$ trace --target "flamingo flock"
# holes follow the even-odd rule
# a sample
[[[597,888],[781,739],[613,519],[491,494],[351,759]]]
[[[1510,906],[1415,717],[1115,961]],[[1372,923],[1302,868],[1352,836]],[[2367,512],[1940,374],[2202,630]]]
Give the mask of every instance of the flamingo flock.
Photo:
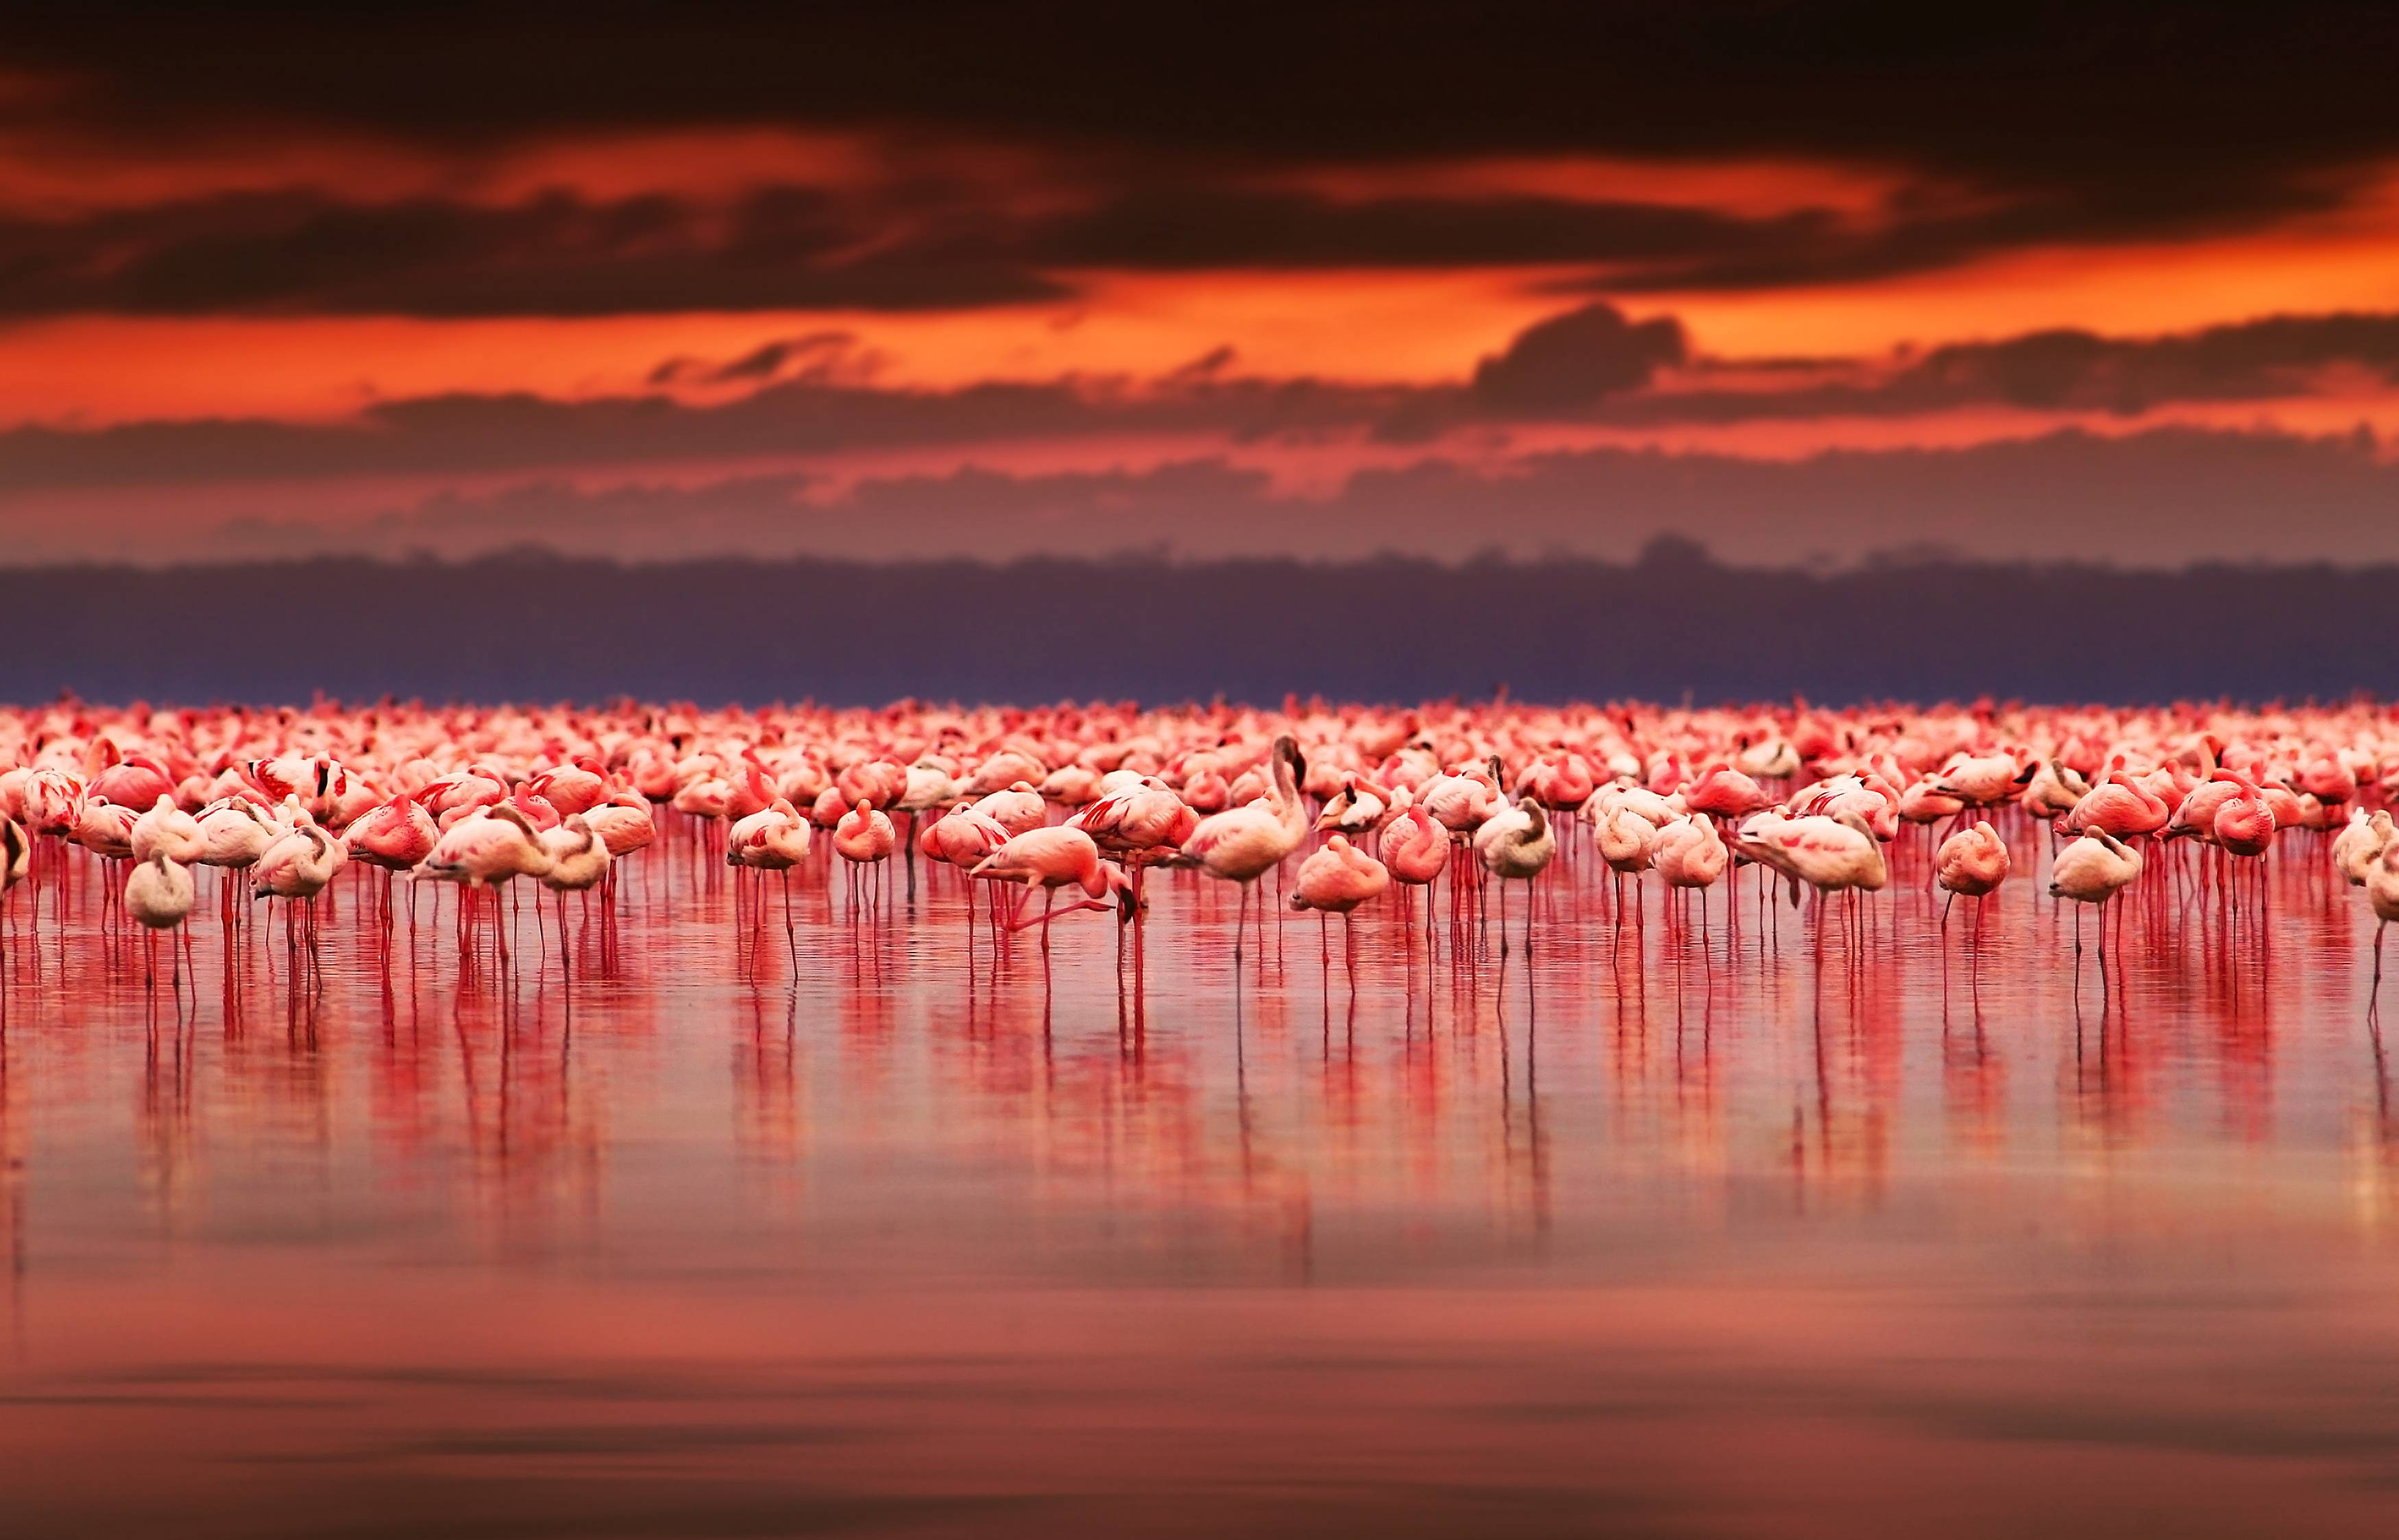
[[[840,874],[852,924],[913,918],[921,864],[982,886],[995,959],[1035,928],[1047,980],[1052,925],[1082,912],[1113,914],[1139,980],[1149,882],[1213,879],[1235,888],[1234,979],[1285,910],[1344,923],[1371,904],[1421,905],[1430,946],[1445,893],[1453,939],[1498,922],[1499,959],[1533,952],[1541,893],[1563,866],[1606,924],[1647,925],[1641,889],[1653,874],[1677,924],[1786,900],[1870,947],[1874,899],[1902,879],[1971,912],[1966,947],[1979,951],[1982,909],[2018,871],[2003,824],[2047,853],[2046,895],[2071,909],[2078,980],[2084,910],[2094,912],[2103,981],[2122,946],[2125,902],[2147,897],[2160,923],[2246,924],[2265,913],[2268,861],[2308,862],[2357,891],[2376,923],[2372,989],[2379,992],[2383,931],[2399,914],[2399,710],[2372,702],[2301,707],[1738,707],[1442,702],[1403,709],[1287,700],[1281,709],[1112,704],[966,708],[902,702],[884,709],[512,707],[102,708],[72,701],[0,710],[0,881],[38,937],[42,869],[99,863],[123,923],[168,939],[179,977],[207,868],[224,925],[279,916],[293,963],[316,966],[324,895],[339,881],[372,885],[362,912],[387,936],[428,885],[455,887],[459,939],[510,959],[503,898],[551,896],[564,934],[567,896],[611,910],[620,867],[676,828],[752,884],[752,924],[774,883],[788,938],[804,923],[792,889]]]

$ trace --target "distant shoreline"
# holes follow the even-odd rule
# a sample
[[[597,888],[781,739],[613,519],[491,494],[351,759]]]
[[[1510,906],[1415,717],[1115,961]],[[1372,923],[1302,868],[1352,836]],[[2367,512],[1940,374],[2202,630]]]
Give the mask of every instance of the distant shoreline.
[[[305,701],[314,696],[473,700],[636,697],[874,704],[906,696],[969,700],[1091,698],[1280,700],[1286,693],[1386,701],[1510,693],[1527,699],[1967,699],[1985,695],[2040,700],[2270,699],[2399,694],[2399,650],[2385,609],[2399,591],[2399,567],[2198,565],[2177,571],[1973,561],[1927,553],[1823,572],[1728,568],[1690,543],[1657,542],[1638,561],[1213,561],[1030,559],[1008,563],[708,560],[644,565],[526,551],[459,561],[326,558],[154,568],[93,564],[0,569],[0,697],[34,702],[70,690],[88,699]]]

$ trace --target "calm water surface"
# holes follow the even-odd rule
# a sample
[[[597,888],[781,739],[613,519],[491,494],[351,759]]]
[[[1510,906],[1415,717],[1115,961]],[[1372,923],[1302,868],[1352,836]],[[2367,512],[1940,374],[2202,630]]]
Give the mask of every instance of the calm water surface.
[[[178,1003],[103,920],[97,863],[50,865],[35,939],[23,890],[11,898],[0,1111],[6,1279],[0,1487],[9,1533],[357,1536],[1327,1533],[1686,1535],[2389,1534],[2399,1521],[2399,1120],[2364,993],[2371,925],[2311,845],[2278,858],[2270,924],[2231,924],[2157,876],[2103,976],[2039,889],[2045,841],[2015,829],[2017,867],[1970,966],[1963,910],[1944,944],[1918,843],[1858,937],[1779,905],[1678,928],[1654,894],[1640,925],[1609,908],[1589,847],[1545,880],[1532,966],[1443,910],[1431,939],[1389,909],[1359,921],[1353,993],[1338,925],[1290,914],[1237,992],[1231,893],[1190,875],[1154,879],[1143,1008],[1119,994],[1115,922],[1088,913],[1059,924],[1049,993],[1030,937],[998,973],[946,872],[889,924],[854,923],[840,872],[799,872],[795,964],[776,890],[754,911],[682,828],[630,866],[613,948],[572,903],[573,977],[561,977],[553,915],[521,907],[513,966],[461,958],[448,892],[378,956],[371,873],[339,889],[315,992],[294,992],[278,921],[225,947],[213,909],[197,927],[197,999]]]

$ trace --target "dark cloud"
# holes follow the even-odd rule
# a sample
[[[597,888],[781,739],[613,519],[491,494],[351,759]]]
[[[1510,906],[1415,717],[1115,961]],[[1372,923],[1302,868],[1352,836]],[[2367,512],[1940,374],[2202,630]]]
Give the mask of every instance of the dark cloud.
[[[1237,350],[1231,344],[1220,344],[1170,371],[1163,378],[1167,383],[1186,384],[1211,380],[1223,375],[1238,358]]]
[[[1643,393],[1622,383],[1587,392],[1523,390],[1503,400],[1484,388],[1488,375],[1552,329],[1574,322],[1606,338],[1623,324],[1618,312],[1600,304],[1538,323],[1478,369],[1473,391],[1420,390],[1375,426],[1376,436],[1389,442],[1419,442],[1461,424],[1516,418],[1577,421],[1630,428],[1852,417],[1905,417],[1984,406],[2131,415],[2178,403],[2284,399],[2322,388],[2328,371],[2344,367],[2384,381],[2399,381],[2399,313],[2360,313],[2273,317],[2151,338],[2110,338],[2078,329],[2053,329],[1993,341],[1945,344],[1890,368],[1878,360],[1690,360],[1698,387]],[[1624,361],[1629,381],[1635,367],[1686,362],[1665,339],[1681,335],[1671,317],[1642,324],[1656,329],[1656,355]],[[1803,371],[1811,377],[1771,388],[1710,388],[1710,376]],[[1566,370],[1583,354],[1552,332],[1548,352]]]
[[[2052,410],[2089,409],[2131,413],[2168,401],[2260,399],[2302,393],[2314,374],[2332,365],[2349,364],[2388,381],[2399,378],[2399,314],[2338,313],[2313,317],[2276,317],[2150,339],[2115,339],[2079,330],[2048,330],[1994,343],[1947,344],[1932,350],[1892,383],[1893,395],[1954,395]]]
[[[846,365],[862,373],[872,362],[856,357],[856,334],[839,331],[826,331],[765,343],[734,358],[717,361],[681,357],[661,361],[645,378],[652,386],[674,384],[745,385],[773,379],[796,364],[796,377],[816,384],[834,379]]]
[[[12,309],[388,308],[429,315],[577,314],[657,307],[833,304],[913,309],[1052,296],[1059,269],[1546,263],[1593,265],[1586,292],[1616,293],[1864,281],[2038,243],[2171,238],[2256,226],[2341,204],[2365,169],[2399,155],[2399,117],[2382,109],[2399,11],[2364,5],[2029,4],[1996,20],[1970,10],[1850,0],[1639,0],[1459,21],[1446,5],[1310,6],[1187,19],[1074,5],[1033,21],[1008,8],[674,7],[530,18],[515,7],[389,14],[327,7],[258,18],[165,7],[129,25],[111,7],[47,7],[12,20],[0,69],[53,84],[19,115],[41,128],[156,150],[234,130],[344,128],[461,150],[600,131],[779,125],[874,134],[900,182],[916,178],[908,149],[928,142],[1020,145],[1045,166],[1040,201],[1001,177],[942,191],[944,216],[926,223],[799,188],[762,194],[727,236],[693,230],[694,212],[667,198],[483,209],[435,200],[395,207],[247,201],[140,211],[125,229],[0,229],[0,298]],[[1901,173],[1905,189],[1866,214],[1810,209],[1751,218],[1697,208],[1532,196],[1333,198],[1272,185],[1272,174],[1347,162],[1551,154],[1833,158]]]
[[[6,57],[25,71],[73,74],[94,117],[129,129],[278,113],[428,138],[484,140],[567,128],[780,121],[809,125],[945,124],[974,132],[1148,146],[1169,153],[1277,159],[1568,150],[1673,155],[1794,152],[1945,166],[1992,180],[2146,185],[2215,176],[2226,193],[2291,167],[2356,160],[2399,145],[2383,97],[2399,17],[2370,3],[2243,5],[2154,0],[2100,7],[2047,0],[2010,7],[2005,16],[1886,0],[1628,0],[1605,6],[1501,7],[1462,26],[1454,7],[1426,1],[1211,8],[1206,26],[1086,0],[1025,14],[991,7],[454,7],[435,15],[322,7],[236,13],[179,7],[36,7],[12,21]]]
[[[393,313],[438,317],[818,307],[905,310],[1018,304],[1069,295],[1067,275],[1088,269],[1183,270],[1560,265],[1589,270],[1559,287],[1629,292],[1848,281],[1944,266],[1995,250],[2049,240],[2157,236],[2162,223],[2113,206],[2096,213],[2053,198],[1954,216],[1936,211],[1861,217],[1814,209],[1758,218],[1683,207],[1511,196],[1357,198],[1180,183],[1087,190],[1081,209],[1034,216],[1010,212],[1004,190],[960,183],[840,191],[791,184],[756,188],[724,208],[662,193],[600,201],[560,189],[502,205],[439,196],[359,203],[319,189],[228,193],[57,218],[0,215],[0,314]],[[2292,191],[2290,209],[2323,207],[2328,193]]]
[[[1068,275],[1086,269],[1185,270],[1551,265],[1586,269],[1557,288],[1621,293],[1853,281],[1937,268],[1998,250],[2052,241],[2155,237],[2202,231],[2216,214],[2111,199],[2095,209],[2061,195],[2002,200],[1967,214],[1900,209],[1867,217],[1813,209],[1758,218],[1686,207],[1511,196],[1355,198],[1176,182],[1119,192],[1093,186],[1079,209],[1030,216],[1010,211],[1005,190],[957,182],[842,191],[782,184],[756,188],[724,207],[658,193],[601,201],[559,189],[504,205],[433,196],[363,203],[315,189],[229,193],[61,217],[0,215],[0,314],[391,313],[438,317],[820,307],[908,310],[1019,304],[1068,296]],[[2283,191],[2282,213],[2327,208],[2335,190],[2295,185]]]
[[[645,394],[564,401],[525,394],[456,393],[388,401],[333,424],[238,419],[134,422],[88,429],[29,425],[0,430],[0,493],[66,488],[373,476],[519,473],[539,468],[830,454],[846,451],[1166,435],[1249,443],[1359,432],[1396,443],[1427,442],[1448,429],[1534,421],[1631,428],[1846,417],[1900,417],[1988,405],[2123,413],[2180,401],[2264,400],[2300,395],[2334,365],[2399,380],[2399,314],[2276,317],[2145,340],[2056,331],[1940,348],[1900,365],[1818,360],[1820,373],[1844,367],[1856,377],[1766,388],[1709,387],[1704,382],[1734,365],[1688,358],[1680,325],[1670,316],[1635,321],[1596,304],[1536,323],[1478,366],[1469,385],[1381,386],[1232,376],[1222,349],[1150,383],[990,383],[946,390],[880,388],[861,377],[870,367],[835,332],[772,340],[731,360],[667,360],[653,378],[738,385],[773,370],[773,382],[720,402],[690,403]],[[1644,389],[1658,369],[1682,362],[1700,385]]]
[[[242,193],[108,210],[68,221],[0,217],[0,314],[386,313],[447,317],[512,315],[573,316],[672,310],[837,307],[908,310],[1027,302],[1060,297],[1062,287],[990,251],[975,253],[938,229],[893,234],[872,254],[861,250],[869,235],[828,193],[780,186],[758,191],[722,209],[654,195],[601,202],[557,191],[502,207],[428,197],[376,204],[345,202],[319,191]]]
[[[2005,186],[1964,201],[1902,193],[1867,210],[1807,208],[1752,216],[1692,206],[1499,194],[1364,197],[1156,181],[1033,223],[1006,250],[1011,259],[1048,270],[1086,267],[1189,270],[1232,267],[1447,267],[1483,265],[1575,265],[1593,271],[1551,282],[1563,294],[1751,290],[1866,281],[1947,267],[1990,253],[2042,245],[2190,238],[2338,208],[2355,189],[2351,179],[2290,179],[2243,189],[2234,196],[2162,182],[2144,187]]]
[[[779,383],[720,404],[693,405],[649,395],[562,401],[527,394],[454,393],[380,403],[349,421],[325,424],[245,419],[136,422],[84,430],[29,425],[0,431],[0,491],[223,480],[504,472],[537,467],[820,454],[844,451],[1132,434],[1191,433],[1246,441],[1356,427],[1395,412],[1411,395],[1404,387],[1353,387],[1307,380],[1206,382],[1180,389],[1116,393],[1070,382],[981,384],[951,390],[883,390],[801,379]]]
[[[1502,353],[1483,358],[1474,371],[1471,388],[1476,400],[1493,412],[1543,413],[1582,406],[1648,385],[1660,368],[1685,362],[1688,346],[1681,325],[1670,316],[1634,323],[1611,305],[1595,303],[1538,322],[1518,334]]]
[[[1025,233],[1023,258],[1047,266],[1200,269],[1232,266],[1428,266],[1589,263],[1649,275],[1756,260],[1787,247],[1814,248],[1835,233],[1830,216],[1815,211],[1751,219],[1688,207],[1525,196],[1338,197],[1308,193],[1185,184],[1148,183],[1103,198],[1086,209],[1040,221]]]
[[[1151,468],[1012,475],[986,469],[868,479],[837,494],[806,475],[734,478],[698,486],[637,485],[594,490],[549,481],[486,493],[446,493],[359,524],[260,520],[198,534],[193,552],[146,542],[161,557],[278,555],[334,549],[397,555],[422,548],[452,556],[536,544],[565,551],[630,557],[808,554],[877,560],[1158,552],[1201,559],[1251,555],[1349,559],[1393,551],[1457,562],[1482,554],[1632,556],[1662,534],[1697,539],[1737,565],[1849,563],[1876,551],[1942,548],[1977,559],[2103,561],[2160,568],[2206,561],[2399,560],[2398,471],[2369,439],[2163,427],[2119,438],[2072,431],[1967,448],[1826,452],[1788,465],[1720,454],[1606,449],[1522,457],[1497,469],[1433,455],[1401,467],[1361,471],[1324,499],[1280,491],[1266,474],[1210,457]],[[10,554],[60,556],[54,544]]]

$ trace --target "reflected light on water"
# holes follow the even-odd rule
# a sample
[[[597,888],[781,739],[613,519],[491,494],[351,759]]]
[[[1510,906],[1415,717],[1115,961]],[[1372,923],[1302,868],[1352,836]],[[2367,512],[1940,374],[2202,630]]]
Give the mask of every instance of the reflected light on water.
[[[453,890],[420,893],[379,949],[373,871],[346,872],[312,973],[262,912],[227,933],[205,893],[184,979],[103,911],[101,864],[54,848],[9,908],[0,1079],[7,1330],[0,1469],[17,1533],[381,1535],[1336,1532],[1701,1534],[2016,1533],[2077,1519],[2106,1533],[2387,1534],[2399,1506],[2399,1116],[2365,991],[2371,925],[2308,834],[2272,861],[2270,906],[2227,918],[2186,885],[2145,883],[2103,969],[2043,891],[2047,837],[2008,822],[2020,878],[1942,930],[1921,829],[1902,834],[1891,887],[1850,919],[1762,900],[1751,873],[1729,906],[1621,908],[1584,837],[1538,885],[1531,961],[1446,885],[1433,924],[1384,903],[1345,927],[1280,910],[1261,966],[1233,968],[1234,893],[1191,873],[1154,873],[1139,994],[1107,917],[1061,922],[1049,990],[1029,937],[999,958],[954,871],[932,870],[915,905],[860,912],[822,848],[783,894],[729,871],[673,817],[627,871],[617,914],[540,903],[512,905],[510,959],[459,944]]]

